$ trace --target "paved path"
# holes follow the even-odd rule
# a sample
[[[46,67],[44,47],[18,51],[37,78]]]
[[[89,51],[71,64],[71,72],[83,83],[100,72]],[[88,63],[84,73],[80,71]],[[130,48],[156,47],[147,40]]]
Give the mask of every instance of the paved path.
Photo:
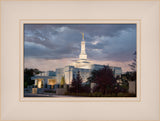
[[[24,97],[75,97],[77,96],[73,96],[61,95],[57,95],[52,93],[38,94],[26,93],[25,92]]]

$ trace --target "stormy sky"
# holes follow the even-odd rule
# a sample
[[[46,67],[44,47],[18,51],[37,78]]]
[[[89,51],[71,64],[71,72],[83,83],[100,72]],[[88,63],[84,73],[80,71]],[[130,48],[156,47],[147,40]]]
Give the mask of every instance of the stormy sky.
[[[130,71],[130,67],[127,65],[132,62],[133,58],[133,54],[136,49],[136,24],[24,24],[24,62],[25,68],[37,68],[42,71],[53,70],[57,68],[63,67],[67,65],[72,63],[74,60],[78,59],[80,52],[80,47],[82,36],[80,32],[84,32],[84,36],[86,44],[86,52],[89,60],[93,61],[93,63],[99,64],[103,64],[122,67],[122,72]]]

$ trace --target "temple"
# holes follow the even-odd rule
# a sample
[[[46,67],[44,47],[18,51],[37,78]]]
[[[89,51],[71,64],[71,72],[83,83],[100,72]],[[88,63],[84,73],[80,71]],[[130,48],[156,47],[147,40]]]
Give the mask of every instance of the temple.
[[[83,83],[85,83],[87,82],[87,78],[90,76],[92,71],[95,70],[103,69],[104,65],[95,64],[87,59],[87,56],[85,44],[84,33],[80,33],[82,34],[81,49],[80,55],[78,60],[63,68],[57,68],[55,72],[54,71],[44,72],[44,75],[37,75],[31,78],[34,80],[35,80],[35,86],[37,86],[39,88],[54,88],[54,85],[60,85],[62,78],[64,78],[66,84],[69,85],[71,84],[74,74],[75,76],[79,71],[81,76]],[[121,67],[117,67],[109,66],[112,70],[115,77],[117,76],[121,76],[122,72],[122,71]]]

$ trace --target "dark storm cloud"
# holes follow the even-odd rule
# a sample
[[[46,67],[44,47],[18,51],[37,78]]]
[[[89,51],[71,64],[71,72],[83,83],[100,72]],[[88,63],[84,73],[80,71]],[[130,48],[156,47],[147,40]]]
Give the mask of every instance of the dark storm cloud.
[[[79,56],[80,50],[80,43],[82,39],[80,32],[84,32],[85,34],[86,47],[86,51],[88,55],[88,58],[98,60],[124,61],[127,61],[132,60],[132,55],[133,53],[136,49],[136,25],[134,24],[71,24],[36,24],[25,24],[24,27],[24,39],[25,43],[24,45],[25,53],[25,57],[30,57],[48,59],[74,58]]]

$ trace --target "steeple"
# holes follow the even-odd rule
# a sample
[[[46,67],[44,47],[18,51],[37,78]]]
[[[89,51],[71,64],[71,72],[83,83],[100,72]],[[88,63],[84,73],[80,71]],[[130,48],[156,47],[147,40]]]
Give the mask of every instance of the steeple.
[[[84,37],[84,33],[81,33],[82,35],[81,48],[81,52],[79,56],[79,59],[84,60],[88,59],[87,58],[87,55],[85,51],[85,44]]]

